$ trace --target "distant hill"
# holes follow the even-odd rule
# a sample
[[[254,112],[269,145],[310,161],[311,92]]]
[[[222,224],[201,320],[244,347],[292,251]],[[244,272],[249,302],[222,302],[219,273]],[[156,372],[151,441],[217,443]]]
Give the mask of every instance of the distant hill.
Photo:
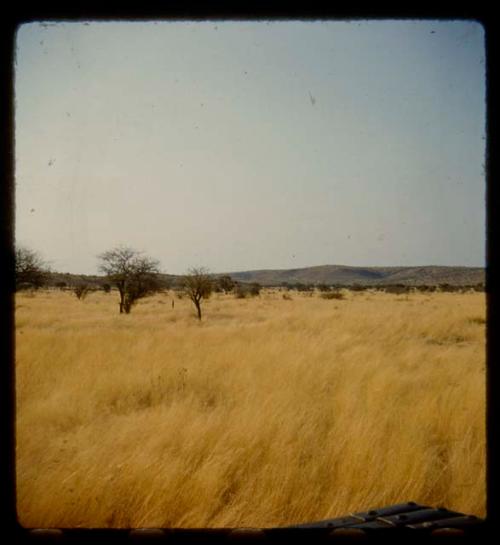
[[[272,270],[259,270],[227,273],[235,280],[242,282],[257,282],[264,286],[276,286],[284,283],[293,284],[299,283],[308,284],[347,285],[388,285],[392,284],[417,285],[433,285],[446,283],[452,285],[475,285],[485,282],[485,268],[476,267],[432,266],[404,267],[357,267],[334,265],[323,265],[296,269]]]
[[[214,277],[226,274],[236,281],[244,283],[258,283],[264,286],[279,286],[287,283],[291,285],[298,284],[306,284],[317,285],[321,284],[345,286],[353,285],[376,286],[400,284],[413,286],[447,284],[455,286],[469,286],[485,283],[485,269],[476,267],[430,266],[406,267],[356,267],[336,265],[324,265],[294,269],[272,269],[222,273],[214,273]],[[56,285],[62,282],[69,286],[82,283],[98,286],[106,282],[106,278],[102,276],[90,275],[81,275],[53,272],[48,275],[50,285]],[[161,274],[160,279],[165,286],[172,286],[179,285],[181,279],[180,275]]]

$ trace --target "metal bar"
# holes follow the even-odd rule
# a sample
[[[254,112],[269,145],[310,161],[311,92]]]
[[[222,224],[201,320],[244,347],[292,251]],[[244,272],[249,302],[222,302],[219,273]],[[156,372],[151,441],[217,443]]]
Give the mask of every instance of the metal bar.
[[[363,521],[368,522],[374,520],[379,517],[384,517],[427,509],[431,509],[428,506],[420,505],[414,502],[408,502],[371,510],[365,512],[353,513],[351,516],[358,518]]]
[[[459,516],[432,521],[430,521],[408,525],[409,528],[431,530],[441,528],[463,528],[481,524],[485,521],[475,516],[471,515],[462,515],[464,516]]]
[[[344,517],[332,519],[328,519],[315,522],[306,523],[285,527],[288,528],[330,528],[332,529],[351,526],[360,522],[360,519],[356,517],[348,515]]]

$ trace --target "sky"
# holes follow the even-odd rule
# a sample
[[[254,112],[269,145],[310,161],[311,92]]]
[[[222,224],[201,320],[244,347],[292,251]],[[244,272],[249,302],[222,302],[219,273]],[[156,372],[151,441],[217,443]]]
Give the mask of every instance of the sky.
[[[214,272],[294,268],[330,264],[358,266],[485,266],[485,196],[486,94],[484,29],[478,22],[465,20],[263,21],[38,22],[20,25],[16,38],[15,79],[15,243],[38,251],[55,271],[96,275],[99,254],[118,245],[128,245],[160,261],[163,273],[182,274],[192,267],[203,266]]]

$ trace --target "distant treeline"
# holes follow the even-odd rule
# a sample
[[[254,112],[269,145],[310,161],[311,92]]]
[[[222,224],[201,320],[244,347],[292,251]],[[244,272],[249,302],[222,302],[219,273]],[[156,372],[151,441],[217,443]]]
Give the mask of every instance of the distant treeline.
[[[49,288],[55,288],[71,290],[78,286],[85,285],[91,290],[98,290],[109,291],[112,287],[107,277],[95,275],[80,275],[68,273],[47,272],[44,276],[43,286]],[[235,292],[236,296],[254,295],[258,295],[262,287],[258,282],[241,282],[232,280],[228,275],[212,274],[211,276],[213,280],[213,291],[218,292]],[[183,290],[183,276],[160,274],[156,275],[158,291],[175,290]]]
[[[414,285],[409,284],[365,285],[356,283],[354,284],[335,284],[331,285],[325,284],[311,284],[297,283],[293,284],[285,282],[276,287],[285,290],[295,290],[301,292],[311,292],[316,289],[321,292],[338,291],[345,289],[352,291],[375,291],[398,294],[418,291],[423,292],[444,292],[485,291],[485,284],[481,283],[468,285],[455,285],[447,283],[441,283],[433,285],[418,284]]]
[[[345,289],[358,292],[367,290],[398,294],[410,293],[415,291],[424,292],[453,292],[474,291],[481,292],[485,291],[485,283],[466,285],[455,285],[447,283],[441,283],[432,285],[422,284],[418,285],[402,284],[373,285],[353,284],[320,284],[292,283],[284,282],[273,286],[265,286],[283,291],[312,292],[316,290],[321,292],[338,291]],[[91,289],[109,291],[111,286],[105,277],[94,275],[78,275],[67,273],[47,273],[45,287],[65,289],[72,289],[76,286],[84,284]],[[258,295],[262,287],[258,282],[232,281],[228,275],[214,275],[214,292],[223,292],[234,291],[241,296],[249,295]],[[158,274],[158,281],[160,290],[180,290],[182,286],[182,278],[174,275]]]

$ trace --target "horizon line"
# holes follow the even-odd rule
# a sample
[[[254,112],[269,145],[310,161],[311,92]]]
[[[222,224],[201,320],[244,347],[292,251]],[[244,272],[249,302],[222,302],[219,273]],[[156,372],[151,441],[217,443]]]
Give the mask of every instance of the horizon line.
[[[325,264],[321,265],[314,265],[297,267],[277,268],[269,268],[247,269],[215,272],[208,269],[208,273],[212,275],[226,275],[246,273],[271,272],[300,271],[299,270],[315,269],[329,267],[334,267],[350,269],[401,269],[424,268],[446,268],[451,269],[455,268],[472,269],[482,269],[486,270],[487,265],[437,265],[433,264],[423,265],[355,265],[333,264]],[[87,276],[107,276],[97,273],[64,272],[57,270],[53,270],[49,269],[48,272],[54,274],[65,274]],[[161,270],[159,274],[174,276],[184,276],[188,271],[184,273],[173,273]]]

